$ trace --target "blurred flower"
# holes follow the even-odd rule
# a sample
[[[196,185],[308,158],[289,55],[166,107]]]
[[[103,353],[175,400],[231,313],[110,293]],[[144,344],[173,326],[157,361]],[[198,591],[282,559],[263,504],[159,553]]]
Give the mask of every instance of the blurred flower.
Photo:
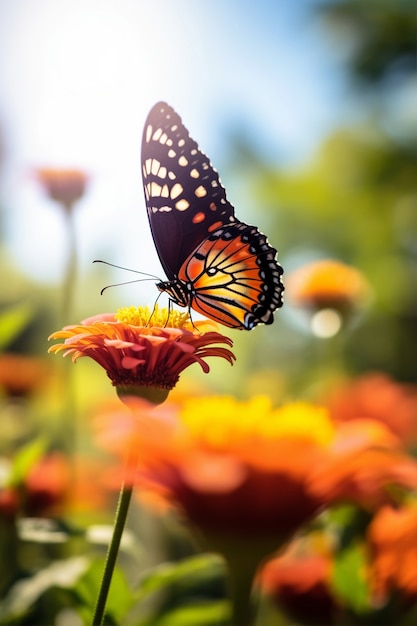
[[[394,450],[373,447],[369,444],[357,449],[349,449],[344,451],[342,447],[334,446],[333,453],[326,457],[320,465],[312,470],[311,476],[313,492],[329,502],[352,502],[367,510],[372,512],[385,503],[396,503],[400,491],[405,490],[414,491],[417,487],[417,461],[411,457]]]
[[[298,623],[318,626],[335,624],[334,617],[341,610],[341,606],[331,586],[333,566],[333,555],[322,539],[319,543],[313,534],[293,540],[282,554],[268,561],[261,570],[258,579],[258,585],[262,593],[266,594],[277,602],[278,607],[282,609]]]
[[[19,508],[19,496],[16,490],[10,487],[0,487],[0,519],[14,521],[18,512]]]
[[[408,605],[417,603],[417,501],[412,501],[398,509],[386,505],[375,516],[368,530],[368,538],[371,554],[371,562],[370,577],[375,601],[379,603],[385,603],[391,595],[398,596]]]
[[[31,517],[52,516],[61,512],[66,501],[71,483],[71,475],[69,462],[67,458],[64,454],[57,452],[53,452],[40,459],[35,465],[31,467],[25,480],[24,485],[25,495],[23,503],[24,514]]]
[[[20,477],[18,481],[14,480],[10,481],[13,476],[13,461],[9,463],[9,472],[3,473],[2,482],[0,489],[0,515],[14,519],[17,515],[29,517],[44,517],[53,516],[61,513],[66,502],[71,481],[70,476],[70,465],[66,456],[58,452],[53,452],[41,458],[28,469],[24,476]]]
[[[62,205],[66,210],[70,211],[76,201],[80,199],[85,193],[88,177],[84,171],[76,169],[50,168],[39,168],[34,170],[34,174],[48,196]]]
[[[121,396],[138,395],[159,402],[165,399],[168,393],[176,384],[182,371],[195,362],[199,363],[205,373],[210,372],[205,358],[211,356],[222,357],[232,364],[235,357],[228,348],[220,347],[212,344],[222,343],[231,346],[233,341],[219,333],[212,331],[200,333],[198,329],[203,329],[207,326],[205,322],[192,324],[187,314],[156,308],[152,315],[147,307],[120,309],[117,314],[103,314],[87,319],[79,325],[68,326],[52,334],[49,339],[65,338],[65,342],[51,347],[49,352],[65,351],[64,356],[71,354],[74,362],[81,356],[89,356],[105,369],[107,374]]]
[[[365,417],[382,423],[386,426],[405,443],[410,443],[417,440],[417,386],[397,382],[384,373],[374,372],[365,375],[355,380],[345,382],[328,396],[327,404],[334,420],[347,421]]]
[[[287,276],[286,290],[288,299],[293,305],[307,309],[313,312],[329,310],[339,314],[343,317],[355,311],[363,305],[369,294],[369,286],[363,274],[354,268],[335,260],[322,260],[312,262],[294,271]]]
[[[312,464],[319,458],[334,433],[325,410],[301,402],[292,404],[274,410],[266,397],[256,397],[246,402],[240,402],[230,397],[209,398],[189,398],[169,421],[164,416],[158,420],[154,417],[152,432],[141,430],[142,449],[140,462],[139,485],[160,488],[179,505],[195,525],[206,530],[212,529],[253,536],[267,532],[281,538],[290,534],[319,509],[321,502],[309,493],[306,477]]]
[[[171,502],[182,512],[207,549],[221,553],[225,557],[241,597],[248,596],[255,571],[266,556],[276,550],[324,507],[347,501],[369,508],[393,501],[392,487],[398,485],[406,488],[417,486],[417,462],[397,452],[397,440],[383,424],[362,420],[335,426],[326,408],[300,402],[290,403],[274,410],[268,398],[260,396],[244,402],[230,397],[190,398],[177,405],[167,404],[153,408],[138,399],[130,405],[131,413],[125,409],[100,415],[96,422],[99,444],[122,459],[129,447],[136,451],[135,467],[130,466],[130,481],[135,475],[136,483],[142,493],[150,493]]]
[[[206,549],[221,553],[225,558],[229,568],[234,610],[234,623],[248,623],[250,591],[255,571],[265,556],[275,550],[320,509],[324,502],[309,491],[307,478],[311,469],[320,459],[333,435],[333,429],[325,409],[301,403],[297,403],[274,410],[266,397],[258,397],[241,403],[230,397],[214,398],[190,398],[180,407],[167,404],[148,411],[141,405],[130,413],[108,414],[98,421],[100,442],[113,453],[122,454],[129,445],[137,454],[136,484],[143,492],[154,493],[170,501],[183,511]]]
[[[0,517],[5,518],[15,519],[17,515],[24,517],[55,517],[69,511],[79,514],[88,511],[105,510],[111,499],[113,504],[115,489],[104,482],[96,479],[97,476],[102,477],[107,467],[103,461],[77,456],[70,459],[63,453],[56,451],[45,455],[29,467],[24,475],[17,480],[13,477],[14,467],[13,460],[9,462],[9,470],[3,472],[0,488]]]
[[[0,355],[0,387],[8,397],[24,397],[29,396],[41,388],[44,383],[48,373],[48,369],[44,360],[36,357],[13,353],[4,353]]]

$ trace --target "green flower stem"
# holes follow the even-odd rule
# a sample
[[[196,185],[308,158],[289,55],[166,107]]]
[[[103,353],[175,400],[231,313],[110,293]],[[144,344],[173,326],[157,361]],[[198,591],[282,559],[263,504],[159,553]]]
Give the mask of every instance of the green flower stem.
[[[107,552],[103,575],[93,617],[92,626],[102,626],[105,614],[105,609],[112,578],[126,521],[134,485],[123,483],[119,496],[116,512],[112,538]]]
[[[258,569],[267,557],[279,549],[285,542],[288,536],[281,536],[277,533],[257,535],[235,532],[221,532],[205,527],[195,531],[197,539],[205,549],[221,554],[225,559],[227,568],[229,593],[232,609],[231,622],[232,626],[253,626],[256,618],[256,607],[252,593],[255,576]]]

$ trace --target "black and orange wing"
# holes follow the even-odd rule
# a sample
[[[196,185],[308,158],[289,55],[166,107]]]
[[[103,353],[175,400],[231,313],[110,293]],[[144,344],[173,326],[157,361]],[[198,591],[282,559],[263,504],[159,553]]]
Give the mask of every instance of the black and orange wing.
[[[272,324],[274,310],[282,305],[282,293],[284,289],[281,280],[282,268],[275,262],[276,250],[269,245],[264,235],[255,227],[237,221],[235,224],[222,227],[211,233],[201,245],[193,252],[180,269],[178,279],[184,284],[191,286],[191,305],[194,310],[222,324],[233,328],[250,330],[259,323]]]

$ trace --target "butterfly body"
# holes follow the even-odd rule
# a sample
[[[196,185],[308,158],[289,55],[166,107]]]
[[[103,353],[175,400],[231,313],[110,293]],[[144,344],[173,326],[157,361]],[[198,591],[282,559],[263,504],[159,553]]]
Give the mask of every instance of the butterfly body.
[[[250,330],[259,323],[269,324],[273,322],[273,311],[282,305],[281,295],[284,288],[280,279],[282,268],[276,261],[276,250],[269,245],[266,238],[259,230],[236,219],[233,206],[229,203],[216,171],[182,124],[181,119],[169,105],[161,102],[155,105],[149,114],[145,125],[142,144],[142,174],[149,221],[157,252],[168,279],[157,284],[157,288],[168,293],[171,299],[179,305],[191,308],[222,324],[233,328]]]

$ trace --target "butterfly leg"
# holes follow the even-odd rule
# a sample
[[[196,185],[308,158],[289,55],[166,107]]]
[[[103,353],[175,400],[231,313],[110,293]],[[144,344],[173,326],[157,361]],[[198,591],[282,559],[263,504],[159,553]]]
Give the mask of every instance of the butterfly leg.
[[[146,326],[147,328],[150,324],[156,309],[158,302],[159,299],[161,295],[161,293],[159,293],[154,303],[152,311],[150,316],[146,324]]]

